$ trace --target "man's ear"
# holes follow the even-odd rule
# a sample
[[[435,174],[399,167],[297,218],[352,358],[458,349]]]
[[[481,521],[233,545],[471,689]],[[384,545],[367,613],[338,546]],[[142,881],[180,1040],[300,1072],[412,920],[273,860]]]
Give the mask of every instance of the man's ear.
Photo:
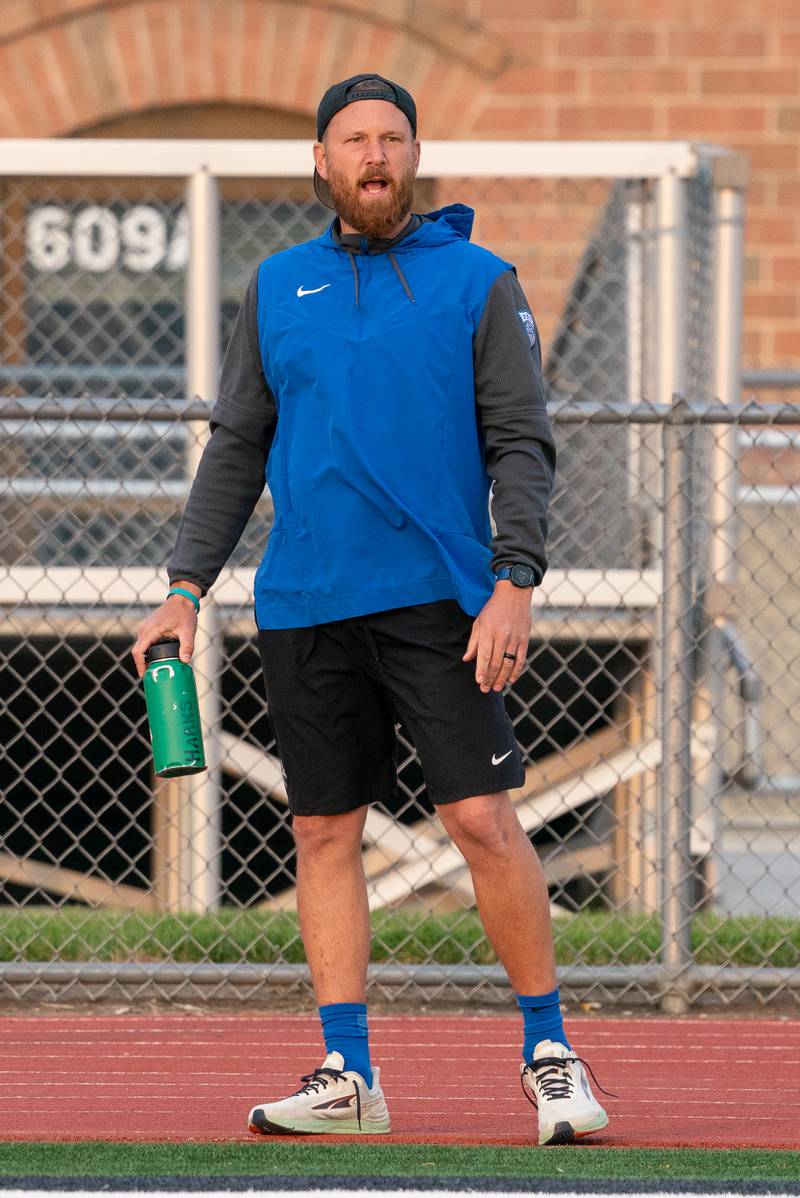
[[[327,180],[327,164],[324,144],[320,142],[315,142],[313,148],[314,161],[316,169],[321,178]]]
[[[418,169],[420,160],[420,154],[421,150],[420,141],[417,139],[415,139],[414,144],[414,155],[415,173]]]

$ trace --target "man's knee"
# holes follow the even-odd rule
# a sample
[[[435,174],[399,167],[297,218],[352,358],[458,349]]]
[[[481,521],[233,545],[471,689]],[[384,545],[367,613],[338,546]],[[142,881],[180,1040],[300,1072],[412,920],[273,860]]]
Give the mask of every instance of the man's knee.
[[[360,850],[362,841],[365,808],[339,815],[295,816],[292,822],[292,830],[298,855],[314,855],[323,854],[328,856],[347,855]]]
[[[439,807],[438,813],[446,829],[466,857],[475,854],[490,854],[496,857],[509,857],[519,837],[519,824],[506,791],[491,795],[475,796]]]

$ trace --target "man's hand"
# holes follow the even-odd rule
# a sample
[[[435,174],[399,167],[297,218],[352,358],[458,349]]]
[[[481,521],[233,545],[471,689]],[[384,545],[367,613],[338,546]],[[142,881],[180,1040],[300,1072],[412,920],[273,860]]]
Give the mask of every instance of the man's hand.
[[[144,656],[147,649],[156,642],[172,638],[180,642],[180,660],[189,664],[193,652],[197,622],[197,613],[190,599],[180,595],[170,595],[159,608],[137,626],[138,638],[132,649],[132,654],[139,677],[143,677],[145,666]],[[200,597],[200,588],[193,584],[181,582],[180,585]]]
[[[501,691],[506,684],[515,682],[523,672],[529,643],[531,622],[530,609],[533,588],[521,588],[506,580],[496,582],[494,592],[474,621],[464,661],[476,660],[476,680],[483,692]],[[507,653],[513,655],[513,660],[503,655]]]

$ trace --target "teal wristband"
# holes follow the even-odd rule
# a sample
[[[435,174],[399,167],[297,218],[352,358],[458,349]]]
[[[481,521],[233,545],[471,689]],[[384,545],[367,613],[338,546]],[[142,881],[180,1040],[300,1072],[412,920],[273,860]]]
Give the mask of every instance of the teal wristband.
[[[196,612],[200,612],[200,599],[191,592],[186,589],[178,587],[171,587],[168,593],[168,596],[175,594],[183,596],[191,600],[195,608]]]

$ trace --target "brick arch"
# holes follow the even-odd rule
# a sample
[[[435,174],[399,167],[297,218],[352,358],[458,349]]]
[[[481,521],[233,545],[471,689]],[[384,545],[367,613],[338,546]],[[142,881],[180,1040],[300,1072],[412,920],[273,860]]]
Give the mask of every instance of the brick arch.
[[[5,35],[0,46],[0,136],[25,137],[70,136],[128,113],[196,103],[254,104],[295,113],[312,114],[322,90],[333,80],[371,68],[397,80],[412,89],[421,112],[420,134],[429,137],[462,136],[471,130],[490,97],[491,80],[506,66],[506,52],[478,27],[426,3],[420,16],[394,20],[373,14],[357,0],[143,0],[62,0],[62,11],[51,20],[30,20]]]

